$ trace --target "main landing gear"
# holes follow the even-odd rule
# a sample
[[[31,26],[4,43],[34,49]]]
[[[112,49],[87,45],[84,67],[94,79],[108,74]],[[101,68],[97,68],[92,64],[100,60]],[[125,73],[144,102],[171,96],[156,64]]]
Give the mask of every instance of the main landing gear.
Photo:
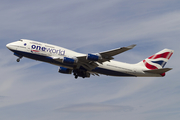
[[[78,77],[78,75],[76,74],[74,74],[76,80]]]
[[[90,75],[87,71],[80,69],[74,69],[73,72],[76,80],[78,77],[87,78],[85,77],[90,77]]]

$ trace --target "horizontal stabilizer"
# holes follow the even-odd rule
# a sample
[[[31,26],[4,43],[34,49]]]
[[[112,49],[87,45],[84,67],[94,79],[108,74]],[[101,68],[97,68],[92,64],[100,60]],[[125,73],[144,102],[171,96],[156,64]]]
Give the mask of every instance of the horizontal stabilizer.
[[[160,69],[148,70],[143,71],[145,72],[157,74],[161,74],[166,72],[170,70],[172,70],[172,68],[162,68]]]

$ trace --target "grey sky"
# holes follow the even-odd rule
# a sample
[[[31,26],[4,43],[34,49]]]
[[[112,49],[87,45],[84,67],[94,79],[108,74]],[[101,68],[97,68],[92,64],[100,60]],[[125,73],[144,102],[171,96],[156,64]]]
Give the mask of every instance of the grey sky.
[[[168,119],[177,120],[180,118],[180,85],[179,76],[180,68],[178,64],[180,57],[178,51],[180,50],[179,46],[180,30],[180,0],[113,0],[68,0],[33,0],[29,1],[17,0],[2,0],[0,3],[0,38],[1,42],[0,47],[0,77],[0,119],[5,120],[48,120],[52,119],[75,120],[83,119],[90,120],[97,120],[102,119],[107,120],[111,119],[116,120],[122,119],[131,120],[170,120]],[[30,39],[53,44],[74,50],[78,52],[86,53],[93,52],[99,52],[120,47],[127,46],[133,44],[138,44],[134,49],[116,56],[116,60],[131,63],[136,63],[147,57],[148,57],[161,50],[167,48],[175,50],[174,54],[166,66],[174,68],[163,78],[141,78],[111,77],[102,75],[99,77],[92,77],[88,79],[81,79],[75,80],[73,75],[58,74],[58,66],[53,65],[23,58],[20,63],[16,63],[16,56],[4,46],[8,43],[23,38]]]

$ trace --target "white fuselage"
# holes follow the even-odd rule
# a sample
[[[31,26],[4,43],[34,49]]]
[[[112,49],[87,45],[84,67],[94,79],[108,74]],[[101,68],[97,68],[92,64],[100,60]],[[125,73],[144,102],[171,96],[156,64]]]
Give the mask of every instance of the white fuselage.
[[[16,54],[21,55],[18,57],[25,57],[41,61],[46,62],[59,66],[65,67],[71,69],[73,69],[73,65],[70,65],[59,62],[52,59],[53,58],[73,57],[78,56],[83,56],[87,54],[84,54],[78,53],[68,49],[61,47],[45,43],[30,40],[22,39],[21,40],[7,44],[6,46],[12,51]],[[104,62],[101,64],[97,62],[98,66],[90,71],[88,72],[98,74],[98,73],[106,75],[115,76],[135,76],[135,77],[139,76],[144,77],[142,76],[149,77],[147,76],[154,77],[161,77],[161,75],[159,74],[146,73],[142,71],[148,69],[137,64],[130,64],[111,60],[107,62]]]

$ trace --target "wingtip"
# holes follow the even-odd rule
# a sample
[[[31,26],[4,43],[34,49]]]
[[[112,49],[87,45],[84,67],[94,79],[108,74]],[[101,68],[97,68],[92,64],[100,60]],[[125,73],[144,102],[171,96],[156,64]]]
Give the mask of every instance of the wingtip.
[[[135,44],[129,46],[126,48],[130,48],[131,49],[135,47],[137,45]]]

